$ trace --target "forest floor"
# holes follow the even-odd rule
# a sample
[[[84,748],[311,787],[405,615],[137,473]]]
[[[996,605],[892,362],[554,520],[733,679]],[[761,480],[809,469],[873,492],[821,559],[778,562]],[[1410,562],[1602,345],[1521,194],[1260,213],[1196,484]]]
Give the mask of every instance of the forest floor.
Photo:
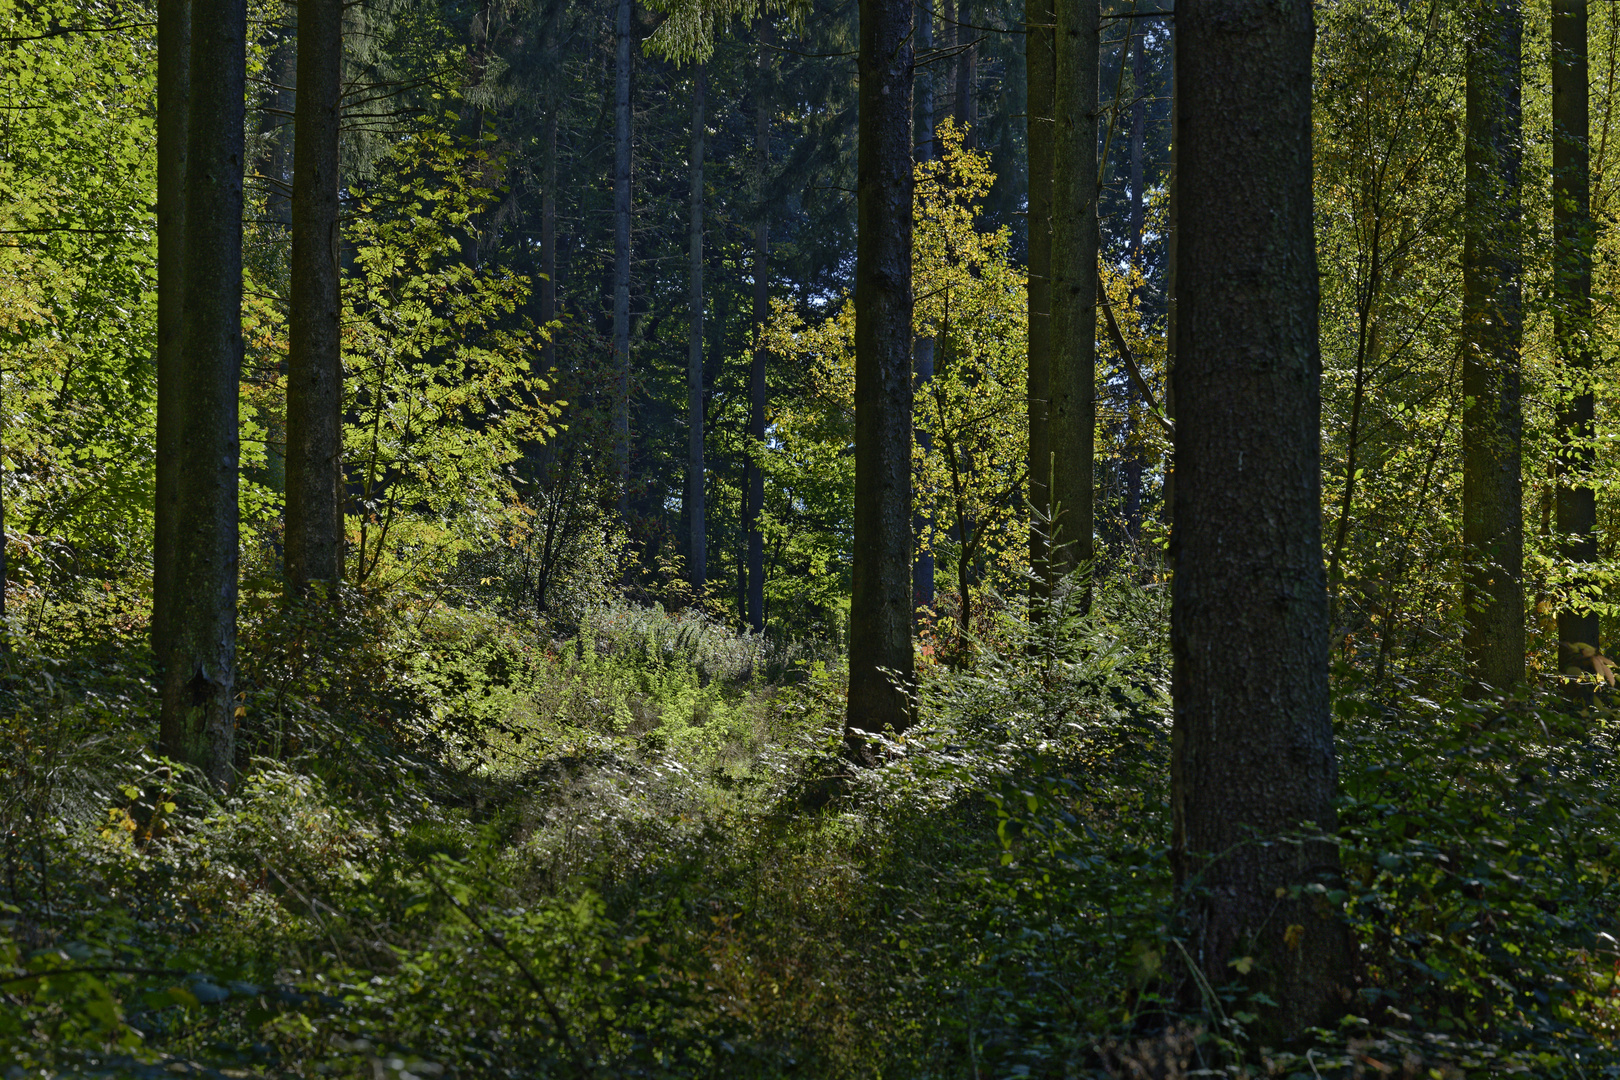
[[[42,633],[10,654],[0,785],[0,1057],[8,1076],[757,1077],[1620,1076],[1615,857],[1620,831],[1614,715],[1521,700],[1476,706],[1338,679],[1343,879],[1321,891],[1362,945],[1344,1022],[1297,1047],[1257,1048],[1244,1033],[1266,1007],[1264,971],[1234,971],[1231,983],[1184,995],[1169,863],[1167,673],[1162,589],[1117,586],[1085,618],[1056,609],[1035,629],[1007,617],[962,666],[924,665],[918,723],[875,770],[849,770],[840,759],[841,663],[830,651],[740,636],[702,616],[621,605],[598,609],[561,637],[473,611],[374,614],[345,639],[317,643],[267,614],[245,631],[242,779],[219,800],[148,754],[154,719],[150,669],[132,632]]]

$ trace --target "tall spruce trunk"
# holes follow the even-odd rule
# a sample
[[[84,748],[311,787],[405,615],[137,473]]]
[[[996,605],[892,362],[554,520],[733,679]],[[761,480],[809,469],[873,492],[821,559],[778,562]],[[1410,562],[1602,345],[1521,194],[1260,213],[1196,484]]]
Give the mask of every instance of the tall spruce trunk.
[[[1025,0],[1028,187],[1027,367],[1026,386],[1028,421],[1027,495],[1031,513],[1030,558],[1037,593],[1050,583],[1049,534],[1051,460],[1048,418],[1050,393],[1051,309],[1053,106],[1055,57],[1054,0]]]
[[[187,150],[180,415],[173,592],[169,599],[170,634],[160,724],[160,745],[165,755],[192,765],[219,789],[229,788],[233,769],[235,722],[234,676],[238,553],[238,391],[243,346],[241,312],[246,0],[193,0]]]
[[[694,591],[701,594],[706,582],[707,562],[704,449],[705,445],[704,381],[703,375],[704,285],[703,277],[705,114],[705,68],[698,64],[693,73],[692,135],[690,157],[689,294],[689,330],[687,383],[689,432],[686,495],[685,499],[689,531],[689,575]]]
[[[1051,495],[1056,511],[1053,557],[1055,573],[1062,574],[1090,564],[1093,554],[1093,476],[1098,249],[1097,178],[1098,41],[1099,7],[1097,0],[1056,0],[1052,198],[1050,396],[1048,436],[1052,462]]]
[[[1296,888],[1337,874],[1337,854],[1330,844],[1273,840],[1306,829],[1333,830],[1336,765],[1328,695],[1328,607],[1321,547],[1318,278],[1313,229],[1311,102],[1313,18],[1309,4],[1244,5],[1239,23],[1229,0],[1183,0],[1177,7],[1176,107],[1179,113],[1179,197],[1175,550],[1172,610],[1174,721],[1172,745],[1173,857],[1192,961],[1202,969],[1184,985],[1222,985],[1238,978],[1273,999],[1250,1032],[1271,1043],[1331,1018],[1350,979],[1350,943],[1344,926]],[[1231,961],[1252,956],[1254,966],[1241,974]]]
[[[846,741],[856,759],[871,759],[871,749],[860,732],[905,729],[912,720],[908,695],[914,676],[910,597],[911,593],[912,274],[913,158],[911,0],[860,0],[857,268],[856,283],[855,487]]]
[[[756,633],[764,630],[764,549],[760,521],[764,498],[764,476],[758,456],[764,444],[767,402],[767,351],[763,337],[769,317],[769,219],[766,192],[770,167],[771,73],[766,54],[769,30],[769,21],[761,18],[758,27],[757,87],[755,97],[755,128],[754,137],[756,188],[759,200],[754,233],[753,271],[753,325],[754,339],[749,376],[749,436],[751,446],[746,475],[747,593],[747,622]]]
[[[339,133],[341,89],[343,0],[298,0],[297,98],[295,116],[287,394],[285,561],[288,596],[303,596],[314,582],[335,586],[341,577],[343,552],[342,399],[339,190]]]
[[[157,406],[156,415],[156,482],[154,524],[154,592],[151,639],[154,656],[160,668],[167,663],[170,648],[178,516],[178,488],[182,432],[181,427],[184,374],[181,366],[184,283],[183,262],[191,20],[191,0],[161,0],[158,9],[157,163],[158,252],[158,337],[156,357]]]
[[[1552,12],[1553,206],[1555,242],[1555,335],[1566,374],[1556,419],[1559,448],[1554,460],[1557,471],[1556,522],[1562,557],[1578,565],[1595,563],[1598,557],[1595,492],[1591,480],[1595,465],[1592,324],[1592,268],[1595,234],[1590,205],[1587,0],[1554,0]],[[1601,649],[1599,616],[1579,597],[1558,610],[1558,671],[1588,678],[1594,672],[1592,654]],[[1576,571],[1575,587],[1593,587],[1589,573]]]
[[[1464,559],[1463,601],[1468,623],[1463,642],[1467,674],[1480,686],[1503,690],[1524,679],[1525,634],[1522,583],[1523,544],[1521,454],[1522,431],[1520,350],[1522,342],[1520,166],[1521,162],[1521,18],[1517,0],[1484,0],[1470,5],[1470,36],[1466,64],[1465,231],[1463,263],[1463,472],[1462,495]]]
[[[935,558],[931,547],[925,549],[921,543],[931,524],[928,514],[920,511],[914,514],[913,527],[916,548],[913,561],[912,601],[915,615],[920,620],[926,620],[935,600]],[[915,81],[918,160],[926,162],[937,157],[934,132],[934,78],[930,67],[919,67]],[[934,374],[935,360],[935,338],[929,328],[922,327],[917,335],[914,347],[914,395],[924,395]],[[925,4],[917,4],[915,13],[918,56],[929,56],[933,50],[933,16]],[[916,432],[917,444],[925,455],[933,449],[932,438],[927,430],[920,429]]]
[[[630,346],[631,178],[631,0],[618,0],[616,23],[614,212],[614,260],[612,314],[612,349],[615,370],[611,422],[614,469],[620,516],[627,514],[630,464]]]

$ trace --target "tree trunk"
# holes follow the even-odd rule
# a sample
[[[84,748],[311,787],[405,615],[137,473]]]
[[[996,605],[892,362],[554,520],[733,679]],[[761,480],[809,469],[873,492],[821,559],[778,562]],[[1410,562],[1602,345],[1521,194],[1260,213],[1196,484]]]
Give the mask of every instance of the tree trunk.
[[[1520,351],[1522,332],[1520,209],[1518,205],[1521,140],[1520,14],[1517,0],[1488,0],[1473,8],[1466,68],[1465,235],[1463,263],[1463,481],[1464,607],[1469,623],[1463,640],[1466,667],[1473,682],[1503,690],[1524,679],[1525,636],[1522,576],[1523,544],[1521,461]]]
[[[758,26],[758,82],[755,98],[755,132],[754,139],[756,180],[759,202],[754,234],[753,269],[753,322],[754,338],[749,377],[749,425],[750,451],[745,494],[747,502],[747,621],[756,633],[764,631],[764,574],[763,539],[759,524],[764,502],[764,476],[758,456],[764,443],[767,399],[766,372],[768,353],[764,344],[764,331],[770,315],[769,282],[769,221],[766,194],[770,165],[771,71],[766,56],[770,23],[761,17]]]
[[[1055,65],[1054,0],[1025,0],[1028,175],[1027,383],[1028,435],[1027,489],[1031,515],[1030,560],[1039,593],[1050,583],[1049,534],[1051,460],[1048,421],[1051,343],[1051,235],[1054,69]]]
[[[178,507],[177,498],[181,445],[181,396],[185,390],[182,367],[183,261],[191,21],[191,0],[162,0],[158,10],[158,120],[157,124],[158,236],[158,307],[156,453],[156,490],[154,524],[154,580],[151,642],[155,659],[160,668],[167,663],[171,640]]]
[[[1134,20],[1142,24],[1135,32],[1135,47],[1133,57],[1130,144],[1130,204],[1127,240],[1129,264],[1133,272],[1141,272],[1141,250],[1145,225],[1146,86],[1148,73],[1145,20]],[[1144,453],[1135,438],[1139,417],[1138,408],[1127,408],[1127,445],[1124,459],[1125,489],[1125,535],[1133,544],[1141,538]],[[1133,289],[1132,298],[1139,308],[1143,301],[1142,289]],[[1127,402],[1131,402],[1135,394],[1127,384]]]
[[[629,333],[631,234],[631,109],[630,105],[631,55],[631,0],[618,0],[616,26],[614,215],[614,254],[612,325],[612,345],[615,370],[614,395],[611,414],[614,467],[621,518],[628,512],[630,442],[629,405],[631,367]]]
[[[557,141],[558,107],[554,102],[548,113],[545,132],[546,155],[542,197],[541,249],[540,318],[543,325],[549,325],[557,319],[557,239],[556,228],[557,206],[556,192],[557,182]],[[555,368],[557,361],[557,348],[554,329],[545,346],[545,359],[548,369]]]
[[[1056,509],[1055,570],[1060,575],[1090,564],[1093,554],[1093,466],[1095,411],[1094,400],[1098,240],[1097,202],[1098,0],[1056,0],[1051,277],[1051,344],[1049,437],[1052,460],[1052,498]]]
[[[1568,386],[1560,393],[1557,423],[1559,449],[1554,459],[1558,478],[1556,525],[1564,558],[1577,565],[1598,561],[1595,493],[1590,481],[1595,464],[1594,433],[1593,352],[1590,345],[1592,268],[1595,233],[1590,211],[1587,0],[1554,0],[1552,28],[1553,160],[1555,255],[1555,332]],[[1579,597],[1558,611],[1558,671],[1588,677],[1593,673],[1592,653],[1600,649],[1598,616]],[[1576,588],[1593,586],[1588,575],[1578,570],[1573,578]]]
[[[341,305],[339,271],[339,134],[342,55],[342,0],[299,0],[296,120],[294,150],[288,358],[285,565],[289,596],[303,596],[313,582],[335,585],[341,579],[343,536]]]
[[[1178,281],[1175,554],[1172,607],[1174,860],[1193,957],[1208,985],[1227,983],[1237,974],[1230,962],[1252,956],[1247,982],[1275,1000],[1252,1030],[1263,1042],[1290,1037],[1339,1009],[1351,966],[1345,926],[1294,889],[1337,872],[1331,845],[1274,840],[1303,828],[1333,830],[1336,763],[1329,710],[1327,601],[1321,546],[1318,279],[1314,246],[1311,142],[1312,8],[1300,4],[1245,5],[1240,23],[1226,0],[1185,0],[1178,5],[1177,94],[1181,212]]]
[[[686,507],[689,523],[689,575],[695,594],[701,594],[706,581],[707,568],[704,451],[705,447],[703,348],[704,309],[703,254],[705,102],[705,69],[699,64],[693,74],[692,138],[690,156],[688,413],[689,432]]]
[[[922,541],[931,523],[927,513],[914,514],[913,526],[916,550],[913,562],[913,609],[919,618],[927,619],[919,613],[932,609],[935,597],[935,559],[933,551],[922,547]],[[931,68],[918,69],[916,82],[918,135],[917,140],[919,160],[926,162],[936,158],[934,131],[934,82]],[[914,378],[914,395],[924,395],[934,374],[935,338],[927,328],[922,328],[915,342]],[[933,17],[928,6],[920,4],[916,8],[916,37],[919,55],[927,56],[933,52]],[[916,434],[919,447],[925,455],[933,449],[929,431],[919,430]]]
[[[914,671],[911,629],[911,443],[912,421],[911,342],[913,303],[911,284],[913,193],[911,0],[860,0],[857,279],[856,283],[855,489],[846,742],[855,758],[870,757],[862,732],[906,729],[911,718],[908,696]]]
[[[1166,340],[1164,406],[1165,417],[1174,424],[1177,414],[1177,395],[1176,374],[1177,366],[1180,211],[1179,182],[1179,101],[1180,87],[1175,58],[1179,49],[1179,35],[1173,20],[1168,27],[1170,52],[1171,139],[1168,156],[1166,206]],[[1174,526],[1175,472],[1174,440],[1172,435],[1172,448],[1165,461],[1161,503],[1162,520],[1171,538],[1166,553],[1166,562],[1173,570],[1175,554]]]
[[[297,51],[292,38],[282,36],[275,41],[267,72],[273,84],[265,106],[266,110],[261,122],[261,133],[265,138],[264,154],[258,167],[265,194],[265,216],[268,222],[286,228],[291,225],[290,190],[287,181],[288,152],[293,135],[294,121],[291,115],[296,107],[296,65]]]
[[[218,788],[228,788],[232,776],[235,726],[234,662],[238,551],[238,390],[242,354],[241,299],[246,0],[193,0],[187,149],[181,421],[177,475],[175,553],[170,632],[159,741],[165,755],[192,765]]]
[[[963,145],[965,149],[977,148],[977,115],[975,89],[977,74],[977,46],[971,43],[974,39],[974,31],[958,24],[955,28],[955,39],[963,50],[957,58],[955,66],[954,116],[958,124],[965,132]],[[958,0],[955,10],[959,24],[971,21],[966,0]]]

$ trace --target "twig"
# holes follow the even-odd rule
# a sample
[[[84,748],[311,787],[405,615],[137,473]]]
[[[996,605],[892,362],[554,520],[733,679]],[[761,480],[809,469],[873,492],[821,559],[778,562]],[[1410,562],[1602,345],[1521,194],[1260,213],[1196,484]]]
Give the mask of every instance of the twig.
[[[1174,437],[1174,423],[1164,416],[1152,391],[1142,374],[1124,338],[1113,312],[1111,303],[1102,303],[1106,323],[1112,343],[1120,355],[1129,377],[1133,384],[1143,396],[1151,412],[1167,433]],[[1104,295],[1104,283],[1099,274],[1098,287],[1099,295]]]

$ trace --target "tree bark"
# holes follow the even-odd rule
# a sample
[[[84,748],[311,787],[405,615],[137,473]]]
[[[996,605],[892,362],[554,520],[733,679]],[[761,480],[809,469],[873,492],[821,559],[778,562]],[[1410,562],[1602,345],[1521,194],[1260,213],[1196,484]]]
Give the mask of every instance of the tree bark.
[[[233,769],[235,722],[234,670],[238,548],[238,388],[242,355],[241,298],[246,0],[193,0],[187,150],[181,419],[176,492],[175,556],[170,631],[159,740],[164,754],[192,765],[218,788],[229,788]]]
[[[770,167],[771,72],[766,56],[769,22],[761,17],[758,27],[757,87],[755,97],[755,171],[759,202],[754,234],[753,271],[753,322],[754,338],[749,377],[749,434],[751,447],[747,470],[745,527],[747,535],[747,621],[756,634],[764,631],[764,551],[760,520],[764,498],[764,475],[757,456],[765,438],[767,395],[766,375],[768,352],[764,344],[764,331],[769,318],[769,219],[766,192]]]
[[[1247,982],[1276,1001],[1252,1030],[1263,1042],[1289,1037],[1332,1016],[1349,977],[1350,947],[1345,927],[1296,889],[1338,870],[1331,845],[1278,839],[1299,830],[1333,830],[1336,764],[1329,710],[1327,600],[1321,548],[1318,280],[1314,242],[1311,139],[1312,8],[1302,4],[1185,0],[1177,6],[1177,107],[1181,199],[1178,284],[1175,551],[1172,610],[1174,721],[1172,757],[1173,856],[1193,960],[1211,985],[1232,980],[1234,959],[1253,958]]]
[[[918,620],[927,619],[923,612],[931,610],[935,599],[935,557],[931,548],[924,549],[921,542],[931,524],[927,513],[919,512],[914,515],[913,528],[916,550],[913,562],[913,609]],[[918,159],[924,162],[932,160],[937,156],[934,133],[934,79],[930,68],[922,67],[917,71],[916,86],[918,138]],[[935,354],[935,337],[925,326],[915,340],[914,395],[924,395],[934,374]],[[924,3],[916,6],[916,37],[919,55],[927,56],[933,52],[933,18],[930,10]],[[929,431],[917,430],[916,437],[920,448],[925,455],[933,449]]]
[[[914,672],[910,606],[912,382],[911,378],[913,165],[912,142],[912,0],[860,0],[857,279],[856,283],[855,489],[846,743],[856,759],[867,759],[870,750],[860,732],[906,729],[911,719],[908,695]]]
[[[1053,107],[1055,57],[1054,0],[1025,0],[1028,175],[1027,381],[1028,437],[1027,489],[1031,515],[1030,561],[1038,594],[1050,585],[1049,536],[1051,458],[1048,419],[1050,394],[1051,306]]]
[[[1590,480],[1595,466],[1594,435],[1593,351],[1590,345],[1592,269],[1595,235],[1590,203],[1587,0],[1554,0],[1552,25],[1553,201],[1555,244],[1555,333],[1568,385],[1560,394],[1556,424],[1559,447],[1554,459],[1557,476],[1556,523],[1562,556],[1578,566],[1598,560],[1595,491]],[[1578,598],[1558,611],[1558,671],[1587,678],[1594,672],[1591,652],[1601,650],[1599,616]],[[1592,587],[1588,573],[1576,571],[1575,587]]]
[[[314,582],[332,587],[341,579],[343,546],[342,407],[339,187],[339,136],[342,54],[342,0],[298,0],[297,106],[295,115],[288,358],[285,565],[289,597],[305,595]]]
[[[1466,667],[1472,680],[1483,687],[1505,690],[1524,678],[1525,631],[1522,586],[1523,539],[1521,461],[1520,347],[1522,343],[1521,256],[1519,177],[1521,158],[1521,21],[1517,0],[1482,0],[1469,5],[1471,23],[1466,65],[1465,232],[1463,264],[1463,480],[1464,608],[1468,622],[1463,641]]]
[[[158,233],[158,308],[156,454],[156,492],[154,522],[154,591],[151,639],[154,656],[160,668],[167,663],[171,638],[178,505],[177,498],[181,444],[181,397],[184,387],[181,359],[184,284],[183,261],[191,21],[191,0],[162,0],[158,10],[158,121],[157,125]]]
[[[630,359],[629,326],[631,238],[631,110],[630,106],[631,54],[631,0],[618,0],[616,23],[614,213],[614,255],[612,326],[612,346],[615,369],[614,396],[611,413],[613,458],[621,518],[628,512],[630,443],[629,406],[631,364]]]
[[[689,295],[688,398],[688,458],[686,508],[689,521],[689,575],[695,593],[701,594],[706,581],[707,567],[704,452],[705,448],[703,346],[704,309],[703,250],[704,224],[705,68],[698,64],[693,73],[692,136],[690,158]]]
[[[1088,565],[1093,557],[1093,456],[1094,450],[1098,232],[1097,210],[1098,0],[1056,0],[1052,205],[1050,389],[1049,437],[1052,462],[1051,497],[1056,508],[1055,571],[1060,575]]]

